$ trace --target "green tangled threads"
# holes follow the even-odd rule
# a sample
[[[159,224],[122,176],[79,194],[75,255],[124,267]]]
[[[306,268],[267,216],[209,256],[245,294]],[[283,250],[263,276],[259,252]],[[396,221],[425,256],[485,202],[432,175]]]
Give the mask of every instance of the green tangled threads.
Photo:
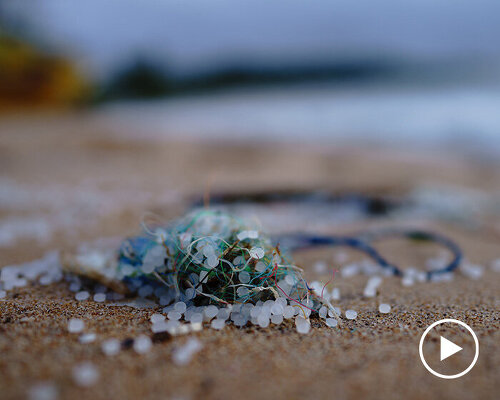
[[[138,288],[150,283],[154,288],[159,286],[168,291],[167,296],[186,301],[192,300],[200,304],[215,303],[225,304],[255,302],[262,299],[284,297],[297,302],[309,302],[309,290],[299,268],[293,264],[290,258],[271,242],[270,238],[260,232],[257,227],[223,212],[203,209],[194,211],[186,216],[174,221],[170,225],[147,230],[144,235],[126,240],[120,248],[118,270],[119,276],[133,288]]]

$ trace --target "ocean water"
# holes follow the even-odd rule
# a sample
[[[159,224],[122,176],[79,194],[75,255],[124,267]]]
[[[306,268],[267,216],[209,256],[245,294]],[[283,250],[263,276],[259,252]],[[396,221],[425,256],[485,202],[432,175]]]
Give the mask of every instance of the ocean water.
[[[309,85],[284,88],[241,90],[155,101],[122,102],[104,105],[97,112],[99,119],[124,137],[148,139],[217,140],[244,142],[263,141],[339,145],[364,145],[456,150],[495,160],[500,153],[500,86],[490,85],[431,87],[396,87],[378,86],[354,88],[341,88],[324,85]]]

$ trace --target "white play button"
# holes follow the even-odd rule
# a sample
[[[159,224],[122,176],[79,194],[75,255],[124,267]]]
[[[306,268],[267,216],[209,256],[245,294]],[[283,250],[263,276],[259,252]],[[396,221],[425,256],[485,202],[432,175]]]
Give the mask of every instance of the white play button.
[[[440,361],[442,361],[458,352],[462,350],[462,347],[459,346],[455,344],[442,336],[440,338]]]
[[[477,361],[479,356],[479,342],[477,337],[473,330],[468,325],[461,321],[454,319],[443,319],[433,323],[425,329],[420,339],[419,346],[419,356],[425,368],[432,374],[437,377],[445,379],[454,379],[462,377],[466,374],[473,368]],[[442,336],[443,334],[457,342],[462,344],[463,348]],[[457,354],[452,360],[454,362],[442,362],[451,356]],[[474,341],[474,345],[472,345],[471,337]],[[441,349],[436,349],[439,344]],[[440,338],[439,342],[435,339]]]

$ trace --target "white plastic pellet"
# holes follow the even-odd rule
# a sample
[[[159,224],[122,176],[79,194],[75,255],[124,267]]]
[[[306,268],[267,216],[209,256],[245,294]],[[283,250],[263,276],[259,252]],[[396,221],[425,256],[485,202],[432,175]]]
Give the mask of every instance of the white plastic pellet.
[[[101,345],[101,348],[104,354],[108,356],[112,356],[117,354],[120,352],[121,344],[120,346],[120,341],[117,339],[107,339],[109,340],[105,340]]]
[[[85,344],[91,343],[95,341],[96,337],[96,334],[94,333],[84,333],[86,334],[82,334],[79,338],[80,343]]]
[[[200,322],[195,322],[190,324],[190,328],[191,332],[198,332],[202,330],[203,330],[203,324]]]
[[[230,309],[228,308],[222,308],[218,310],[217,317],[219,319],[226,320],[229,318],[230,314]]]
[[[273,315],[281,315],[281,317],[284,313],[284,309],[283,305],[277,302],[276,302],[271,306],[271,310],[270,310]]]
[[[391,310],[391,306],[389,304],[383,303],[379,305],[379,312],[385,314],[385,313],[389,313]]]
[[[212,305],[205,307],[204,313],[205,315],[209,320],[213,318],[218,314],[219,310],[216,306]]]
[[[340,298],[340,292],[339,288],[333,288],[331,294],[331,298],[334,300],[339,300]]]
[[[28,400],[55,400],[58,398],[58,394],[57,387],[53,383],[47,382],[42,382],[33,386],[29,389],[28,396]]]
[[[282,314],[278,314],[276,315],[272,315],[271,318],[271,323],[278,325],[280,325],[283,321],[283,316]]]
[[[169,320],[179,320],[181,317],[181,313],[180,313],[177,311],[171,310],[173,311],[169,311],[167,315]]]
[[[190,338],[184,345],[176,349],[173,354],[173,360],[176,365],[183,366],[189,364],[193,356],[202,349],[203,345],[199,340],[194,338]]]
[[[301,316],[297,316],[295,320],[296,329],[298,333],[303,334],[307,334],[310,330],[310,324],[309,320]]]
[[[295,308],[292,306],[285,306],[283,314],[284,318],[288,319],[292,318],[295,314]]]
[[[402,285],[406,287],[409,287],[414,285],[414,278],[411,276],[404,276],[401,281]]]
[[[96,293],[93,298],[95,302],[104,302],[106,299],[106,294],[104,293]]]
[[[151,325],[151,329],[153,333],[163,332],[168,331],[169,327],[169,326],[168,322],[164,321],[159,321],[157,322],[156,322]]]
[[[222,330],[224,328],[225,324],[225,320],[216,318],[211,321],[211,328],[218,330]]]
[[[250,274],[246,271],[241,271],[238,276],[241,283],[246,284],[249,282],[250,282]]]
[[[213,254],[208,257],[207,256],[206,264],[207,264],[209,268],[214,268],[218,266],[219,262],[219,258],[214,254]]]
[[[476,280],[482,277],[484,268],[480,265],[476,265],[468,263],[462,263],[460,267],[460,272],[468,278]]]
[[[151,339],[148,336],[144,335],[139,335],[134,341],[133,347],[136,352],[140,354],[142,354],[147,353],[150,349],[152,345]]]
[[[84,387],[88,387],[94,385],[97,381],[99,377],[98,371],[93,364],[87,362],[78,365],[73,368],[72,373],[74,382],[79,386]]]
[[[237,292],[236,290],[238,296],[240,297],[244,297],[248,295],[249,293],[250,292],[248,288],[243,286],[239,286],[241,287],[238,287]]]
[[[262,272],[266,270],[267,267],[265,263],[261,261],[258,261],[255,266],[255,270],[258,272]]]
[[[182,314],[183,313],[186,311],[186,304],[183,302],[181,301],[174,304],[174,310]]]
[[[336,319],[332,318],[327,318],[325,322],[328,327],[334,327],[338,325],[338,321]]]
[[[357,315],[357,312],[353,310],[347,310],[345,313],[346,318],[351,320],[356,319]]]
[[[86,291],[80,291],[75,294],[75,299],[79,301],[83,301],[88,299],[89,297],[89,293]]]
[[[166,317],[162,314],[155,313],[151,315],[150,319],[153,324],[163,321],[165,321]]]
[[[84,321],[80,319],[73,318],[69,320],[67,328],[70,333],[79,333],[83,331],[85,326]]]
[[[269,326],[269,317],[267,314],[261,313],[257,318],[258,325],[262,328],[265,328]]]
[[[263,249],[260,247],[252,247],[254,248],[250,249],[250,257],[256,259],[261,259],[263,258],[265,254],[264,249]]]
[[[190,319],[188,320],[192,323],[201,323],[203,320],[203,314],[197,312],[192,314]]]

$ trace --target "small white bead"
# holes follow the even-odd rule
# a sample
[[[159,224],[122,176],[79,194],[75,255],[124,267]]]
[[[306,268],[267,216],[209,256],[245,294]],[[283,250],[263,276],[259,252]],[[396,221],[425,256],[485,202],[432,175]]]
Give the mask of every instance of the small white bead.
[[[284,312],[283,314],[284,318],[288,319],[292,318],[295,314],[295,307],[291,306],[287,306],[284,308]]]
[[[181,317],[181,313],[180,313],[176,311],[172,310],[173,311],[169,311],[167,315],[170,320],[179,320]]]
[[[29,389],[28,398],[30,400],[56,400],[58,396],[58,392],[56,387],[54,384],[47,382],[42,382],[44,383],[39,383],[33,386]]]
[[[86,291],[82,291],[77,293],[76,292],[75,298],[76,300],[81,301],[87,300],[89,297],[89,293]]]
[[[80,319],[73,318],[69,320],[68,325],[68,331],[71,333],[79,333],[83,331],[85,326],[84,321]]]
[[[163,321],[165,321],[166,317],[162,314],[155,313],[151,315],[150,319],[153,324]]]
[[[208,319],[212,319],[213,318],[218,314],[219,310],[215,305],[210,305],[205,308],[204,313]]]
[[[96,293],[93,298],[95,302],[104,302],[106,299],[106,294],[104,293]]]
[[[338,321],[336,319],[332,318],[327,318],[326,321],[326,325],[329,327],[334,327],[338,325]]]
[[[250,282],[250,274],[246,271],[241,271],[238,276],[241,283],[246,284],[249,282]]]
[[[271,313],[274,315],[283,315],[284,311],[284,308],[282,304],[275,302],[271,307]]]
[[[353,310],[347,310],[345,313],[346,318],[351,320],[356,319],[357,315],[357,312]]]
[[[141,335],[134,340],[133,348],[137,353],[142,354],[147,353],[150,349],[152,345],[151,339],[147,336],[143,335]]]
[[[250,249],[250,257],[255,259],[259,259],[263,258],[265,254],[264,250],[260,247],[252,247],[254,248]]]
[[[272,315],[271,317],[271,321],[273,324],[280,325],[283,321],[283,315],[281,314],[277,315]]]
[[[190,338],[184,345],[176,349],[173,354],[173,359],[174,363],[180,366],[187,365],[191,360],[194,355],[202,349],[203,345],[199,340],[194,338]]]
[[[111,356],[115,355],[119,353],[121,347],[120,342],[118,339],[108,339],[101,344],[101,348],[105,355],[110,356]]]
[[[174,310],[182,314],[183,313],[186,311],[186,304],[183,302],[181,301],[174,304]]]
[[[391,310],[391,306],[389,304],[383,303],[379,305],[379,312],[385,314],[385,313],[389,313]]]
[[[96,334],[94,333],[84,333],[86,334],[82,334],[79,338],[80,343],[85,344],[91,343],[95,341],[96,337]]]
[[[214,329],[219,330],[223,329],[225,326],[225,320],[216,318],[217,319],[213,319],[211,323],[211,327]]]
[[[83,387],[87,387],[91,386],[97,382],[99,375],[97,369],[90,363],[83,363],[74,367],[72,371],[74,380],[77,385]]]
[[[168,322],[164,321],[159,321],[154,323],[153,323],[151,327],[152,332],[155,333],[168,331],[169,327]]]
[[[298,333],[305,334],[307,334],[310,330],[310,321],[301,316],[297,316],[295,320],[296,329]]]

